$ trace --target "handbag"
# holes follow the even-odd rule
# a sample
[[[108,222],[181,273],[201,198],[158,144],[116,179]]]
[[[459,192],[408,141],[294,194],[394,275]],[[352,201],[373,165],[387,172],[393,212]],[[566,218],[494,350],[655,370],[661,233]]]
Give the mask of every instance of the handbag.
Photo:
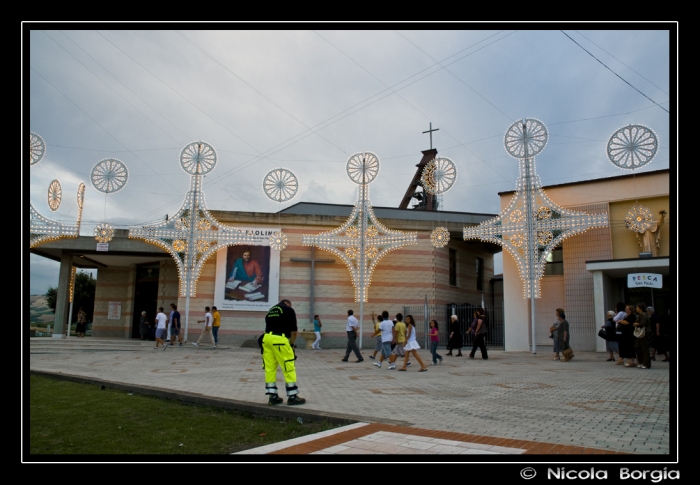
[[[565,362],[571,360],[574,356],[573,351],[570,347],[562,351],[562,355],[564,359]]]
[[[604,339],[604,340],[608,340],[609,338],[608,334],[605,328],[601,328],[598,332],[598,336]]]
[[[645,328],[640,326],[641,327],[636,327],[634,330],[634,336],[637,338],[643,338],[645,335]]]

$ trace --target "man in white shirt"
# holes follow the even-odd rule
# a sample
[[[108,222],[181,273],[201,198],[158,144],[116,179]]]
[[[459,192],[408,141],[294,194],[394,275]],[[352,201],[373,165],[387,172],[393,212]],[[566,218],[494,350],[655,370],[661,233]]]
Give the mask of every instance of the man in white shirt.
[[[159,344],[163,344],[163,351],[167,347],[167,343],[163,339],[163,337],[166,332],[166,323],[168,319],[164,312],[163,307],[159,307],[159,312],[155,318],[157,324],[156,329],[156,346],[154,349],[158,348]]]
[[[378,329],[373,336],[381,335],[382,341],[382,353],[378,361],[373,364],[381,369],[381,363],[384,359],[388,359],[391,353],[391,344],[395,337],[394,334],[394,327],[393,323],[389,318],[389,314],[386,310],[382,312],[383,321],[379,325]],[[389,370],[396,369],[395,364],[390,362]]]
[[[348,310],[348,317],[346,329],[348,338],[345,357],[341,360],[344,362],[348,362],[348,358],[351,351],[356,355],[357,359],[355,362],[361,362],[364,360],[356,344],[356,339],[359,334],[359,323],[357,319],[353,314],[353,310]]]
[[[210,307],[206,305],[205,310],[205,316],[204,320],[198,320],[198,323],[204,323],[203,329],[197,342],[193,342],[191,345],[198,346],[200,342],[205,335],[208,335],[210,339],[212,344],[212,348],[216,348],[216,344],[213,335],[212,331],[212,327],[213,317],[210,311]]]

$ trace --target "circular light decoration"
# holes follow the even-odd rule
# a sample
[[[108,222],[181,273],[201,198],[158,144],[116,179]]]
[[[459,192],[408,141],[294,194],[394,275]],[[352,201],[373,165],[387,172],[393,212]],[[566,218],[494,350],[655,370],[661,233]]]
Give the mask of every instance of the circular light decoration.
[[[371,238],[376,237],[378,233],[376,226],[370,225],[366,230],[366,237]]]
[[[625,224],[627,228],[638,233],[644,233],[651,227],[654,222],[652,212],[646,207],[639,205],[634,205],[625,217]]]
[[[279,251],[285,249],[288,243],[288,239],[287,235],[279,231],[272,234],[269,239],[269,243],[272,248]]]
[[[524,215],[522,211],[518,209],[516,209],[511,213],[509,217],[511,222],[517,223],[519,222],[523,222],[525,219]]]
[[[112,227],[107,223],[101,223],[96,226],[94,231],[94,235],[96,240],[101,243],[105,243],[111,241],[114,235],[114,231]]]
[[[62,190],[59,181],[55,179],[50,184],[48,190],[47,196],[48,200],[48,204],[51,211],[54,212],[59,208],[61,202],[62,194]]]
[[[548,139],[548,133],[546,128],[543,123],[535,119],[524,119],[513,123],[508,129],[505,136],[504,142],[506,150],[512,157],[520,159],[533,157],[541,152],[544,148]],[[522,127],[524,122],[525,128]]]
[[[77,202],[79,209],[83,209],[84,198],[85,188],[85,184],[81,181],[78,187],[77,198]]]
[[[348,238],[349,237],[353,238],[358,237],[359,233],[357,227],[351,226],[346,229],[345,234]]]
[[[642,167],[651,161],[657,152],[658,146],[658,140],[654,132],[650,129],[641,125],[629,125],[617,130],[610,138],[607,145],[607,151],[608,157],[613,164],[622,169],[634,169]]]
[[[215,166],[217,162],[217,154],[211,145],[202,141],[198,141],[188,144],[182,151],[180,157],[180,162],[181,166],[186,173],[193,175],[203,175],[209,173]]]
[[[184,230],[188,229],[189,225],[189,218],[187,217],[182,217],[175,221],[175,227],[180,230]]]
[[[432,245],[436,248],[441,248],[447,245],[450,239],[450,234],[447,228],[443,227],[437,227],[432,231],[430,236]]]
[[[545,206],[544,206],[537,208],[536,214],[537,218],[541,220],[547,219],[551,218],[552,213],[550,208]]]
[[[351,156],[348,160],[346,166],[346,172],[350,179],[355,183],[359,185],[371,183],[376,177],[379,171],[379,159],[374,153],[368,152],[360,152]]]
[[[378,250],[377,248],[373,246],[369,246],[366,250],[365,253],[367,258],[370,259],[372,259],[377,256]]]
[[[211,222],[206,219],[199,219],[197,223],[197,226],[198,230],[203,231],[209,230],[211,227]]]
[[[116,159],[106,159],[97,163],[93,168],[91,174],[91,181],[94,187],[99,191],[106,194],[115,193],[122,189],[125,185],[128,179],[128,171],[124,163]]]
[[[538,231],[537,236],[538,244],[544,246],[548,244],[552,241],[553,237],[553,236],[552,232],[548,231]]]
[[[174,240],[172,244],[174,250],[178,252],[182,252],[185,250],[186,246],[186,242],[183,240]]]
[[[263,180],[263,190],[266,196],[272,200],[281,203],[289,200],[295,196],[298,190],[298,179],[291,171],[281,168],[270,170]]]
[[[351,259],[355,259],[358,255],[358,249],[355,247],[354,247],[350,246],[352,247],[347,247],[345,250],[346,255]]]
[[[421,182],[425,190],[430,194],[437,195],[447,192],[452,186],[456,179],[457,172],[455,164],[448,158],[436,158],[427,163],[423,170],[421,178]]]
[[[209,243],[205,240],[200,239],[196,241],[195,245],[197,252],[202,253],[204,253],[209,247]]]
[[[520,247],[523,245],[524,241],[525,238],[520,234],[515,234],[510,237],[510,241],[512,245],[516,247]]]
[[[30,166],[35,164],[41,160],[45,156],[46,147],[45,143],[41,136],[34,133],[30,133]]]

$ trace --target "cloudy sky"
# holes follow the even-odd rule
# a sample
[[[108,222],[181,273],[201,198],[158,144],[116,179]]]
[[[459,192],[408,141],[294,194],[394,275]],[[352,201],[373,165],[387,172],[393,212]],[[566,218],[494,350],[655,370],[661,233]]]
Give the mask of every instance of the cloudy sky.
[[[439,25],[391,26],[357,25],[351,30],[328,30],[328,23],[314,30],[285,23],[286,30],[266,30],[259,24],[230,24],[230,29],[202,30],[203,25],[160,25],[161,30],[136,30],[117,24],[92,24],[81,30],[64,30],[60,24],[24,24],[29,33],[23,40],[23,124],[46,141],[46,156],[34,165],[23,163],[24,214],[29,202],[44,216],[73,225],[78,213],[76,194],[80,181],[87,185],[81,235],[92,235],[96,224],[107,222],[117,229],[158,220],[179,210],[190,179],[180,166],[180,153],[187,144],[202,140],[216,149],[218,164],[203,180],[209,209],[274,212],[301,201],[352,204],[358,188],[346,175],[346,160],[356,152],[371,151],[380,158],[380,173],[370,186],[370,198],[375,207],[398,207],[431,137],[424,133],[433,124],[432,144],[440,156],[452,159],[458,170],[457,183],[442,197],[441,210],[497,214],[499,207],[498,192],[513,190],[519,167],[502,146],[506,130],[520,118],[536,118],[547,126],[550,141],[537,158],[537,171],[544,185],[615,176],[624,173],[607,159],[606,147],[611,134],[628,123],[649,126],[661,141],[656,158],[636,173],[670,167],[670,115],[676,83],[675,33],[665,24],[554,25],[502,24],[463,24],[463,30],[441,30]],[[107,195],[93,187],[90,175],[95,164],[110,157],[123,161],[130,173],[123,190]],[[261,185],[267,172],[280,167],[293,171],[300,181],[297,195],[283,205],[266,198]],[[43,293],[58,281],[58,263],[30,255],[30,294]],[[60,182],[64,196],[56,213],[48,209],[47,189],[55,178]]]

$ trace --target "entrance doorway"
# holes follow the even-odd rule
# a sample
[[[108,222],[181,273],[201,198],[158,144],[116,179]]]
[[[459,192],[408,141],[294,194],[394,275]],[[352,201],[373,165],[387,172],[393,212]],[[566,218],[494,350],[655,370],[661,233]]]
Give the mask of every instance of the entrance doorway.
[[[134,301],[134,307],[131,338],[140,338],[140,319],[142,311],[146,311],[146,316],[151,326],[157,313],[158,280],[159,272],[159,263],[146,263],[137,265]]]

